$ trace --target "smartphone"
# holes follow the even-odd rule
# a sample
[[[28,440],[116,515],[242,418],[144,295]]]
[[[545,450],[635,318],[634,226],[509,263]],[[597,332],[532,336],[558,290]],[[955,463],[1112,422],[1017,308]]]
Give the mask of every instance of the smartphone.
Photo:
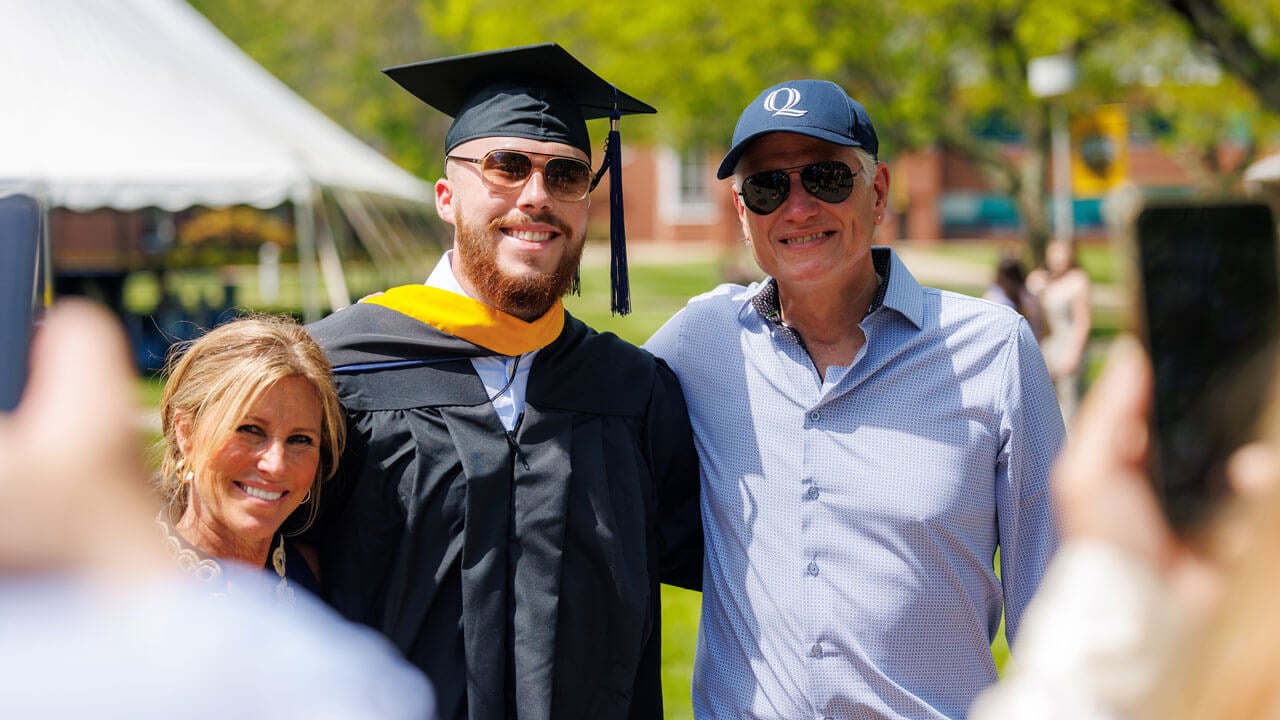
[[[11,412],[19,403],[27,375],[29,350],[36,308],[41,304],[37,293],[40,268],[38,262],[41,237],[39,204],[27,195],[0,195],[0,412]]]
[[[1150,355],[1154,379],[1151,462],[1152,477],[1168,519],[1175,531],[1186,534],[1200,525],[1229,492],[1224,466],[1233,451],[1253,438],[1260,415],[1268,400],[1275,367],[1273,340],[1280,311],[1280,284],[1277,273],[1277,230],[1270,208],[1263,203],[1226,202],[1148,205],[1136,217],[1134,231],[1140,333]]]

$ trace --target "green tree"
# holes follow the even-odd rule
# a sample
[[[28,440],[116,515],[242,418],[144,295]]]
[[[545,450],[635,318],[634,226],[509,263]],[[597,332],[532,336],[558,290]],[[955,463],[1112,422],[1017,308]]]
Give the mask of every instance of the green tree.
[[[383,68],[442,54],[436,35],[425,25],[414,0],[384,0],[350,3],[312,3],[293,0],[191,0],[191,4],[250,56],[308,101],[403,167],[423,178],[435,179],[442,163],[440,142],[448,123],[437,114],[423,112],[420,103],[379,72]]]
[[[1182,147],[1202,172],[1202,190],[1207,193],[1221,192],[1223,185],[1232,185],[1264,146],[1265,141],[1276,134],[1280,109],[1280,22],[1280,3],[1275,0],[1157,0],[1157,4],[1168,8],[1178,20],[1183,39],[1192,44],[1201,60],[1199,66],[1224,71],[1231,76],[1215,83],[1215,92],[1195,92],[1182,81],[1163,86],[1166,91],[1156,102],[1177,106],[1177,112],[1166,113],[1178,127],[1177,137],[1182,140]],[[1230,167],[1223,167],[1216,142],[1226,135],[1236,141],[1242,148],[1239,161]]]
[[[1280,24],[1280,3],[1275,0],[1157,0],[1185,21],[1194,37],[1211,49],[1218,62],[1256,92],[1261,103],[1275,113],[1280,113],[1280,35],[1276,32]]]
[[[815,76],[835,80],[868,105],[882,137],[882,155],[929,147],[956,152],[974,162],[993,188],[1016,199],[1034,257],[1039,258],[1049,233],[1047,200],[1050,104],[1057,101],[1078,112],[1099,103],[1129,100],[1157,103],[1150,90],[1136,94],[1117,69],[1143,62],[1131,47],[1156,27],[1163,42],[1187,49],[1185,37],[1172,32],[1172,14],[1144,0],[904,0],[891,6],[866,0],[762,0],[747,6],[725,0],[710,0],[690,6],[655,4],[639,7],[621,0],[598,0],[588,5],[559,0],[514,8],[492,0],[438,0],[420,5],[430,27],[457,51],[488,49],[507,27],[526,27],[531,38],[560,40],[592,65],[662,110],[656,121],[628,122],[627,138],[654,137],[679,146],[723,146],[743,103],[764,87],[790,77]],[[1068,97],[1053,101],[1032,97],[1027,84],[1027,64],[1034,56],[1069,53],[1080,63],[1081,85]],[[1212,93],[1196,109],[1195,121],[1171,125],[1175,134],[1222,125],[1222,113],[1239,111],[1239,103],[1221,103],[1221,93]],[[1015,156],[1003,142],[974,133],[975,124],[1000,117],[1016,126],[1026,148]],[[1169,92],[1158,107],[1184,118]],[[1192,157],[1211,157],[1203,150]]]
[[[725,146],[742,105],[763,87],[792,77],[813,76],[835,80],[866,104],[875,119],[884,157],[924,147],[948,150],[973,160],[993,188],[1016,199],[1036,259],[1050,231],[1047,211],[1049,115],[1054,102],[1081,113],[1100,103],[1125,102],[1139,119],[1157,118],[1161,139],[1211,188],[1229,184],[1242,166],[1221,163],[1223,139],[1236,142],[1248,159],[1271,131],[1272,118],[1259,107],[1280,108],[1279,36],[1280,0],[905,0],[892,4],[859,0],[760,0],[747,6],[730,0],[637,4],[623,0],[557,0],[520,4],[486,0],[383,0],[345,5],[303,3],[295,0],[193,0],[194,4],[252,56],[313,103],[412,171],[431,179],[440,170],[440,142],[448,122],[378,75],[379,68],[427,57],[554,40],[627,91],[659,107],[659,116],[624,120],[624,136],[629,142],[656,141],[684,148]],[[1080,69],[1079,86],[1067,97],[1050,101],[1029,94],[1026,66],[1032,57],[1059,53],[1073,55]],[[984,137],[974,129],[995,119],[1014,126],[1023,140],[1022,152],[1011,153],[1007,143]],[[603,141],[603,123],[591,129]],[[1212,73],[1219,64],[1232,74]]]

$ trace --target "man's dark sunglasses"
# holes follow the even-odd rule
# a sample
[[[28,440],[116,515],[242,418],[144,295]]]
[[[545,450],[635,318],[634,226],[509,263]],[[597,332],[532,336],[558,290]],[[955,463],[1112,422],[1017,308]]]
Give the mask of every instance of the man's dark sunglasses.
[[[857,173],[844,162],[833,160],[828,160],[801,166],[765,171],[748,176],[742,181],[739,193],[745,206],[754,213],[761,215],[771,214],[784,204],[790,193],[790,174],[798,171],[801,185],[811,195],[826,203],[841,203],[851,195]]]
[[[508,194],[521,190],[536,168],[532,156],[547,157],[542,169],[546,190],[554,199],[570,202],[580,201],[587,197],[592,187],[592,170],[586,162],[575,158],[528,151],[496,149],[477,159],[449,154],[445,160],[455,160],[478,164],[486,187],[497,193]]]

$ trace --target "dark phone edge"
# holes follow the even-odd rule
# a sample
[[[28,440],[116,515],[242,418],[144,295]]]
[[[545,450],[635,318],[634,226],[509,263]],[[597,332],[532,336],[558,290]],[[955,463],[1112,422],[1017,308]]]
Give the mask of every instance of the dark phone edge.
[[[1268,219],[1273,240],[1277,239],[1276,215],[1271,205],[1259,199],[1229,196],[1190,200],[1147,200],[1132,207],[1132,216],[1127,225],[1127,232],[1118,234],[1124,245],[1124,267],[1129,275],[1130,295],[1125,314],[1126,327],[1139,339],[1146,352],[1153,382],[1151,404],[1148,416],[1148,473],[1165,516],[1176,534],[1186,538],[1196,535],[1219,508],[1221,498],[1211,498],[1207,481],[1201,486],[1200,495],[1206,500],[1196,513],[1182,512],[1183,503],[1176,510],[1169,500],[1169,490],[1161,471],[1161,442],[1157,419],[1155,375],[1152,365],[1152,341],[1147,306],[1146,275],[1143,270],[1141,240],[1143,218],[1150,212],[1170,210],[1198,210],[1263,212]],[[1280,246],[1274,253],[1276,262],[1280,263]],[[1275,271],[1280,275],[1280,264]]]

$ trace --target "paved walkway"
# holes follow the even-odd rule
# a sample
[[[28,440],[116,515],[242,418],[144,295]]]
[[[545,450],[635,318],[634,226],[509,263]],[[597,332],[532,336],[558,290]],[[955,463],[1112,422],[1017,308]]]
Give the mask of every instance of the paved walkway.
[[[950,257],[921,248],[900,245],[894,248],[915,277],[924,285],[985,287],[992,281],[993,269],[970,261]],[[1095,307],[1119,310],[1127,300],[1124,289],[1118,286],[1094,284],[1092,288],[1092,303]]]
[[[949,257],[920,248],[899,244],[893,247],[907,267],[921,284],[929,286],[958,286],[984,288],[992,281],[993,269],[985,265],[966,260]]]

